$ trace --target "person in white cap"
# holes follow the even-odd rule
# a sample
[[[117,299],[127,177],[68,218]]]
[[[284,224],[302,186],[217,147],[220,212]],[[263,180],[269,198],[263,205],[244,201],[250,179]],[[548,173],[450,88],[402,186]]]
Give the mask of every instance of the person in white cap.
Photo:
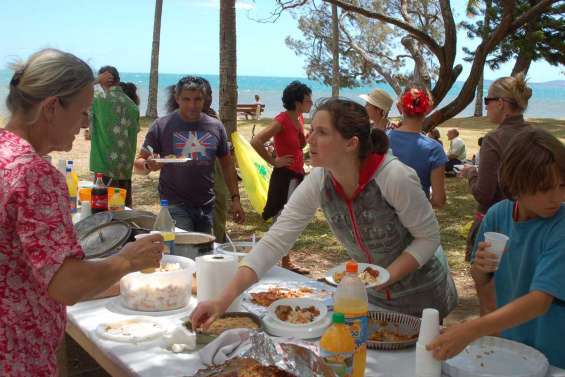
[[[365,106],[370,119],[373,124],[373,126],[386,131],[392,129],[396,128],[396,125],[390,122],[388,118],[388,114],[394,101],[383,89],[374,89],[371,93],[358,96],[367,102]]]

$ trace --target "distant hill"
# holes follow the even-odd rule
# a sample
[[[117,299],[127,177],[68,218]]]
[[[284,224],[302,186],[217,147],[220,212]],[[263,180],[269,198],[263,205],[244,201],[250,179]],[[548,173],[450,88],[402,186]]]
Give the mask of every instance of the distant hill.
[[[541,83],[533,83],[533,84],[541,86],[565,88],[565,80],[551,80],[553,81],[549,81]]]

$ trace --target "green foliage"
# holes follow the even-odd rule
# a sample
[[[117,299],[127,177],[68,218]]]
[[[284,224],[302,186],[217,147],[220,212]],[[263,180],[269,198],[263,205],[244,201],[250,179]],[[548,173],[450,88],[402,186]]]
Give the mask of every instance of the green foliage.
[[[402,87],[413,79],[414,63],[413,57],[409,52],[397,53],[403,50],[401,40],[407,33],[389,24],[355,14],[340,13],[340,40],[339,44],[340,66],[340,86],[350,88],[366,85],[371,83],[387,81],[392,87]],[[332,50],[331,5],[314,1],[293,12],[298,19],[298,26],[303,35],[302,39],[287,37],[286,43],[295,53],[306,57],[306,71],[308,78],[322,82],[327,85],[332,84]],[[408,11],[404,14],[411,19],[405,21],[422,30],[439,40],[444,36],[441,19],[435,15],[439,12],[436,1],[405,1]],[[396,0],[371,1],[367,0],[353,0],[353,4],[384,14],[401,18],[400,3]],[[430,53],[417,42],[415,46],[424,57],[431,75],[435,80],[436,64]]]
[[[541,14],[539,18],[531,20],[535,25],[526,24],[507,36],[488,57],[487,63],[491,69],[498,69],[500,65],[516,58],[521,53],[533,61],[544,60],[553,65],[565,65],[565,1],[553,5],[550,10]],[[497,27],[502,19],[502,1],[492,1],[491,6],[480,7],[478,1],[469,1],[468,12],[471,16],[484,16],[488,9],[490,21],[486,29],[482,19],[475,22],[462,22],[461,26],[467,30],[467,34],[470,38],[481,37],[482,33],[489,34]],[[532,7],[531,1],[523,0],[518,0],[513,12],[515,17],[518,17]],[[474,51],[464,47],[466,55],[465,61],[472,61],[474,57]]]

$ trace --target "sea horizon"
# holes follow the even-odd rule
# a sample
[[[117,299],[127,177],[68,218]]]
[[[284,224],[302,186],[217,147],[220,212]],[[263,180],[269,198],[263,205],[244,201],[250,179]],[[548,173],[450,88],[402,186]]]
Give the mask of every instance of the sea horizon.
[[[238,103],[255,103],[254,97],[257,93],[261,98],[261,103],[265,104],[264,117],[273,117],[283,110],[281,98],[284,87],[293,80],[299,80],[307,85],[312,89],[314,101],[331,96],[331,87],[303,77],[286,77],[252,76],[238,75]],[[552,80],[547,82],[539,83],[529,82],[533,94],[525,114],[527,117],[565,119],[565,109],[563,105],[565,97],[565,80]],[[149,73],[120,72],[122,82],[133,82],[138,88],[138,94],[140,98],[140,113],[143,117],[146,111],[149,87]],[[175,84],[185,74],[167,73],[159,73],[158,102],[158,113],[160,117],[166,114],[167,87]],[[385,90],[395,99],[395,94],[391,87],[385,83],[378,84],[351,89],[345,88],[340,89],[340,96],[364,103],[358,95],[367,93],[377,87]],[[5,118],[9,115],[5,103],[12,72],[4,68],[0,73],[0,116]],[[213,91],[213,108],[218,109],[219,75],[203,74],[196,74],[209,80]],[[464,82],[457,81],[437,108],[443,107],[456,97]],[[472,116],[474,112],[474,100],[463,110],[455,117],[465,117]],[[491,80],[485,80],[483,95],[486,95]],[[398,112],[394,106],[389,115],[397,116]]]

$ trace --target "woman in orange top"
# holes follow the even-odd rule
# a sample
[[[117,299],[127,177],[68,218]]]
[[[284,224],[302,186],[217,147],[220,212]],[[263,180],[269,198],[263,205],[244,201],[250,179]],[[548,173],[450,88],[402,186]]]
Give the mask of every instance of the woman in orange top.
[[[284,89],[282,99],[283,105],[286,110],[278,114],[270,125],[253,137],[251,143],[254,148],[263,159],[274,167],[270,181],[267,202],[262,215],[263,219],[267,220],[278,215],[283,208],[293,191],[304,178],[304,158],[303,149],[306,144],[303,113],[308,113],[312,107],[311,90],[308,86],[298,81],[293,81]],[[292,264],[288,255],[281,260],[283,267],[299,273],[307,273],[309,272]],[[264,146],[272,137],[274,141],[275,155],[273,156]]]

